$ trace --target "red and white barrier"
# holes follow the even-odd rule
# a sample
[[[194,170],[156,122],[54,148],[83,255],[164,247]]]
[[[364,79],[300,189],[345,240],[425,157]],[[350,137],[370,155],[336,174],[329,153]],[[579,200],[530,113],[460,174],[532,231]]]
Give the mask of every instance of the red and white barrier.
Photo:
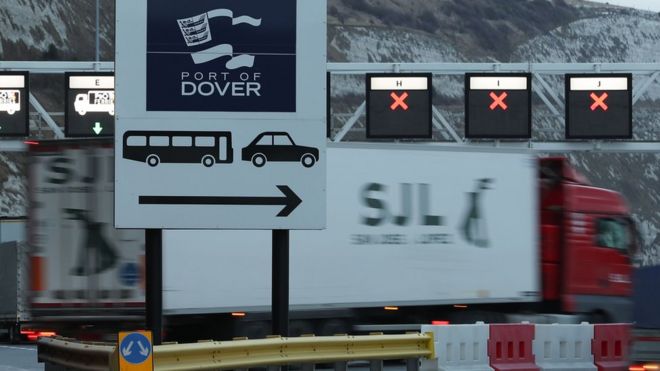
[[[472,325],[422,326],[422,332],[433,332],[436,358],[422,361],[421,371],[451,371],[455,370],[472,371],[502,371],[506,370],[527,371],[557,370],[588,371],[627,371],[630,335],[630,324],[614,324],[592,325],[585,323],[579,325],[571,324],[535,325],[526,323],[516,324],[496,324],[488,325],[479,323]]]
[[[534,325],[528,324],[492,324],[490,327],[490,337],[488,341],[488,351],[491,367],[497,371],[513,370],[522,371],[538,371],[539,369],[535,363],[535,358],[532,352],[532,343],[535,331]]]
[[[494,370],[489,366],[489,361],[487,351],[487,343],[489,336],[489,326],[483,323],[478,323],[473,325],[429,326],[422,326],[422,332],[433,332],[434,336],[434,346],[437,354],[437,358],[432,360],[423,360],[420,369],[427,371],[437,370],[442,371],[452,371],[456,370],[467,371],[490,371]]]
[[[542,371],[554,370],[581,371],[597,371],[591,349],[591,344],[594,334],[593,325],[585,323],[578,325],[553,324],[551,325],[535,325],[536,330],[533,349],[536,356],[536,363]]]
[[[592,352],[594,356],[594,361],[599,371],[628,371],[629,344],[631,340],[630,325],[626,324],[596,324],[594,327],[594,336],[592,342]]]

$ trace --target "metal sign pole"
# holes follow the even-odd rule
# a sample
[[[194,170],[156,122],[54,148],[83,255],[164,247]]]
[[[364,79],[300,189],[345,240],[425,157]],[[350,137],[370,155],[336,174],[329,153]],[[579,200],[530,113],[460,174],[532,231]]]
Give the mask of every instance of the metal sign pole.
[[[272,326],[273,334],[288,338],[289,332],[289,230],[273,230],[272,235]]]
[[[96,43],[95,50],[95,60],[98,62],[100,59],[100,9],[100,5],[99,0],[97,0],[96,3],[96,26],[95,45]]]
[[[160,345],[162,342],[162,282],[162,229],[145,229],[146,267],[146,327],[153,332],[153,345]]]

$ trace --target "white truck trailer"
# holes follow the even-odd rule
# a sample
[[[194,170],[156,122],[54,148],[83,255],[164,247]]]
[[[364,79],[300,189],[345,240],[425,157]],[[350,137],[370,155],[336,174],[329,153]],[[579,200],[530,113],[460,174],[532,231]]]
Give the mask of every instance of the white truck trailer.
[[[420,144],[330,144],[327,155],[327,229],[322,231],[292,231],[290,272],[291,334],[312,333],[324,335],[349,332],[375,325],[383,329],[389,324],[418,324],[433,321],[463,323],[478,320],[498,322],[526,312],[568,314],[567,321],[598,318],[619,322],[629,302],[629,266],[628,251],[635,251],[635,240],[626,202],[615,192],[594,187],[562,158],[537,159],[532,153],[458,148]],[[30,229],[32,274],[32,316],[57,322],[86,320],[97,328],[115,331],[121,327],[141,326],[144,297],[143,231],[112,229],[113,158],[110,141],[44,142],[32,147]],[[271,231],[193,231],[164,231],[164,287],[165,339],[181,341],[238,336],[261,337],[270,332],[269,317],[271,298]],[[603,238],[612,223],[631,238],[620,239],[628,245],[602,245]]]
[[[524,153],[458,152],[425,145],[343,145],[328,147],[327,229],[323,231],[291,231],[290,296],[293,333],[313,332],[318,333],[347,332],[356,323],[394,323],[427,321],[420,307],[433,311],[434,306],[535,302],[539,300],[537,158]],[[164,231],[164,310],[173,326],[190,315],[233,314],[234,334],[258,337],[269,333],[265,314],[270,310],[271,280],[271,231]],[[451,320],[438,310],[438,320]],[[214,323],[228,323],[222,317]]]

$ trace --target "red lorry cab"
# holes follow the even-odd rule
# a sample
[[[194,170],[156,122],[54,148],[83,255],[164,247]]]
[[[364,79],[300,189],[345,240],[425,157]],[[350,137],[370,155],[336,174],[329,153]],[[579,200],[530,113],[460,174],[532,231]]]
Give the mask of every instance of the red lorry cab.
[[[631,293],[632,287],[631,276],[632,272],[630,256],[634,253],[637,243],[634,225],[630,217],[630,211],[624,199],[616,192],[592,186],[586,178],[569,165],[568,158],[551,158],[540,159],[541,199],[541,258],[544,302],[556,302],[562,311],[570,313],[588,313],[592,321],[629,322],[632,309]]]

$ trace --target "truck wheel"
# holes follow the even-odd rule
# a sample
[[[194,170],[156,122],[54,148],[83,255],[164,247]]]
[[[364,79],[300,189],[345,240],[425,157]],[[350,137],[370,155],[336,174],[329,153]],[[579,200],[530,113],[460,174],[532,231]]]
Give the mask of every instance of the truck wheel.
[[[6,112],[10,115],[13,115],[15,112],[15,110],[11,109],[10,109]]]
[[[271,330],[268,322],[264,321],[256,321],[254,322],[250,322],[240,323],[237,330],[235,334],[238,336],[243,336],[249,339],[263,339],[270,334]]]
[[[18,344],[21,340],[20,328],[18,324],[14,325],[9,326],[8,339],[10,344]]]
[[[80,110],[78,111],[79,115],[84,116],[86,113],[86,111],[84,110]]]
[[[318,328],[317,333],[318,336],[332,336],[340,334],[346,334],[352,332],[347,322],[343,320],[335,319],[330,319],[328,320],[323,320]]]
[[[588,316],[588,322],[591,324],[599,324],[608,323],[612,322],[609,319],[607,314],[601,311],[597,311],[590,313]]]
[[[292,321],[289,329],[289,337],[299,337],[305,334],[314,334],[314,328],[312,322],[307,320],[296,320]]]

